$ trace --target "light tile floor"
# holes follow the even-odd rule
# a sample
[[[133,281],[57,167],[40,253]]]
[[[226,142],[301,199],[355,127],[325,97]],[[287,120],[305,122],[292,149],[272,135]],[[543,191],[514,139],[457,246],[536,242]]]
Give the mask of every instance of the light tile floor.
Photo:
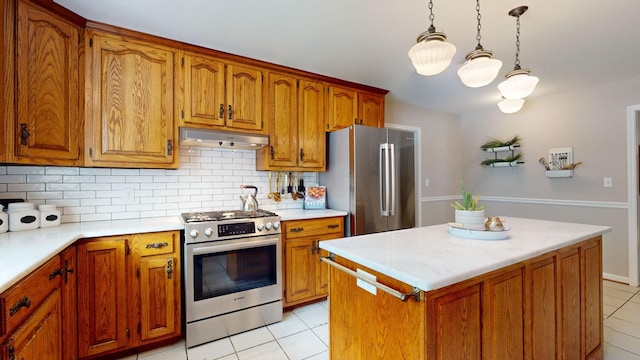
[[[327,301],[298,308],[285,313],[281,322],[185,350],[185,345],[183,341],[176,344],[123,358],[120,360],[250,360],[254,359],[267,360],[315,360],[328,359],[328,318]],[[604,355],[604,360],[640,360],[640,288],[608,281],[603,281]]]

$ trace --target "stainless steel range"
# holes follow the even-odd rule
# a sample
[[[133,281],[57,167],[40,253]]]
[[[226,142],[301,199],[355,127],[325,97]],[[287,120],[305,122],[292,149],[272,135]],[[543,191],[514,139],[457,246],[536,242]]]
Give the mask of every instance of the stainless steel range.
[[[258,209],[257,211],[231,211],[188,213],[182,214],[185,224],[184,267],[185,287],[186,335],[187,348],[282,320],[282,264],[281,233],[279,215]]]

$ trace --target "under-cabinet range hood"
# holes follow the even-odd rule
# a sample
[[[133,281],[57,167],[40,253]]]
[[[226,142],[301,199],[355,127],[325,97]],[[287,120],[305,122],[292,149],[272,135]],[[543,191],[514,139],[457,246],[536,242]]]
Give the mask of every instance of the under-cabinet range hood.
[[[268,135],[238,133],[195,128],[180,127],[180,145],[212,147],[251,150],[257,150],[269,144]]]

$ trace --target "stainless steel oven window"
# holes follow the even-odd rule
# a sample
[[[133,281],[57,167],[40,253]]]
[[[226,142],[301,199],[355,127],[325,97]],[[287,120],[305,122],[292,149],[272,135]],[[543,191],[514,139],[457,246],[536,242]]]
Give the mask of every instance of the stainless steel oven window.
[[[277,246],[273,244],[264,246],[219,252],[208,254],[194,255],[193,262],[194,275],[193,280],[194,300],[197,301],[277,284]]]

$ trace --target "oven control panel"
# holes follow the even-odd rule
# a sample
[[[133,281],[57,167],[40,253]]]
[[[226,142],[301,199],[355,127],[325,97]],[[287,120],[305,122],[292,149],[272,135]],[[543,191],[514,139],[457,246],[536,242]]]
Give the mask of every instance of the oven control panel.
[[[187,243],[194,242],[223,240],[237,238],[277,234],[281,233],[279,217],[265,217],[248,220],[246,219],[240,219],[220,221],[211,221],[186,224],[185,233],[185,239]]]

